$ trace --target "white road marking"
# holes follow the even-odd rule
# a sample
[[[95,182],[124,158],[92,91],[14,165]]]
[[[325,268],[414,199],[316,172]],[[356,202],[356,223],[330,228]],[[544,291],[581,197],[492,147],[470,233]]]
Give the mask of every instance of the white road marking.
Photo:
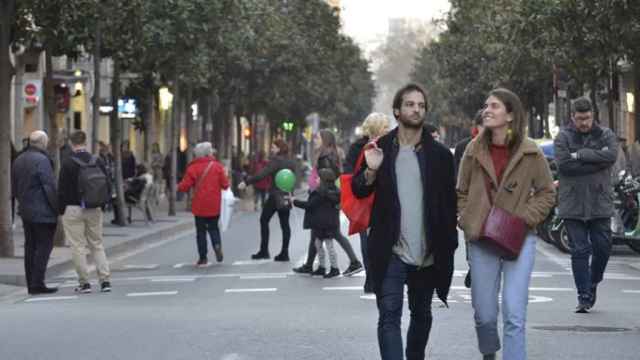
[[[350,291],[361,290],[364,288],[361,286],[345,286],[341,287],[323,287],[322,290],[331,291]]]
[[[185,265],[189,265],[185,263],[178,263],[180,264],[176,264],[172,267],[175,269],[179,269],[185,266]]]
[[[252,275],[248,276],[240,276],[240,279],[243,280],[264,279],[285,279],[288,277],[285,275]]]
[[[39,297],[26,299],[24,302],[26,303],[37,302],[53,301],[68,300],[76,299],[79,297],[77,296],[57,296],[55,297]]]
[[[260,259],[258,260],[244,260],[236,261],[231,264],[234,266],[239,266],[256,265],[268,263],[272,263],[274,261],[270,259]]]
[[[533,291],[552,292],[572,292],[576,290],[572,288],[562,288],[540,287],[529,287],[529,291]],[[469,291],[471,290],[463,286],[451,286],[452,291],[453,290],[464,290]]]
[[[155,279],[151,279],[151,282],[194,282],[196,279],[193,277],[187,277],[181,278],[175,277],[177,278],[173,278]]]
[[[225,293],[238,293],[257,292],[273,292],[277,291],[277,288],[248,288],[246,289],[227,289],[226,288]]]
[[[570,269],[571,268],[567,269],[568,262],[569,260],[565,257],[561,257],[557,255],[546,249],[545,248],[545,243],[541,242],[537,242],[536,247],[537,251],[544,255],[544,256],[548,258],[553,262],[569,271]]]
[[[623,293],[640,294],[640,290],[622,290]]]
[[[138,269],[151,270],[158,268],[159,265],[158,264],[138,265],[132,264],[128,264],[121,267],[124,269],[130,270],[134,269]]]
[[[130,297],[139,297],[158,296],[162,296],[175,295],[179,292],[177,291],[167,291],[163,292],[147,292],[133,293],[129,293],[125,296]]]

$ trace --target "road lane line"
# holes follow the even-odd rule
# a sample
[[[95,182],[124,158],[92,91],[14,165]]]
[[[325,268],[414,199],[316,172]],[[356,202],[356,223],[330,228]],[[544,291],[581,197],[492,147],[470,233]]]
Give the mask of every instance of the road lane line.
[[[529,291],[533,291],[554,292],[572,292],[576,290],[572,288],[561,288],[541,287],[531,287],[530,286]],[[466,290],[470,291],[471,290],[463,286],[451,286],[452,291],[453,290]]]
[[[79,297],[77,296],[57,296],[55,297],[39,297],[26,299],[24,302],[26,303],[39,302],[52,301],[69,300],[76,299]]]
[[[158,296],[162,296],[175,295],[179,292],[177,291],[167,291],[163,292],[149,292],[133,293],[129,293],[125,296],[130,297],[139,297]]]
[[[147,265],[143,264],[139,265],[131,264],[127,264],[129,265],[124,265],[123,264],[122,269],[133,270],[139,269],[148,270],[152,270],[157,268],[160,266],[157,264],[149,264]]]
[[[257,265],[269,263],[273,263],[273,260],[269,259],[260,259],[258,260],[246,260],[236,261],[231,264],[234,266],[240,266]]]
[[[249,276],[240,276],[240,279],[243,280],[262,279],[285,279],[288,277],[285,275],[253,275]]]
[[[340,287],[323,287],[322,290],[331,291],[353,291],[362,290],[363,288],[363,286],[344,286]]]
[[[227,289],[226,288],[225,293],[238,293],[257,292],[273,292],[277,291],[277,288],[247,288],[245,289]]]
[[[194,277],[191,277],[187,278],[173,278],[155,279],[151,279],[151,282],[194,282],[196,279]]]
[[[640,290],[622,290],[623,293],[640,294]]]

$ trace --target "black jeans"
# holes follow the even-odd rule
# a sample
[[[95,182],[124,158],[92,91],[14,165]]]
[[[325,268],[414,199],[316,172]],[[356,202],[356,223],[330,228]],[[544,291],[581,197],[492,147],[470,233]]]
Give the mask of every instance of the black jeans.
[[[218,226],[218,222],[219,216],[213,217],[203,217],[195,216],[196,232],[197,246],[200,260],[207,260],[207,232],[211,239],[212,247],[214,247],[221,244],[221,239],[220,232]]]
[[[424,277],[435,276],[433,267],[421,268],[406,264],[397,255],[392,255],[380,290],[376,295],[379,314],[378,326],[377,330],[379,346],[382,360],[403,360],[403,347],[401,329],[401,321],[404,302],[404,287],[407,283],[410,314],[410,322],[407,334],[406,360],[424,360],[426,347],[432,324],[431,306],[434,288],[425,284]]]
[[[45,287],[45,275],[50,255],[53,248],[53,238],[55,234],[57,225],[56,223],[32,223],[28,222],[23,219],[23,224],[25,240],[24,255],[25,276],[28,288]]]
[[[290,213],[290,208],[285,208],[277,211],[275,199],[270,195],[269,195],[263,207],[260,218],[261,236],[260,248],[259,252],[263,254],[269,254],[269,223],[276,211],[278,215],[283,238],[282,243],[282,248],[281,253],[288,254],[288,250],[291,233],[289,221]]]
[[[611,222],[610,218],[602,218],[585,221],[566,219],[565,224],[569,236],[571,253],[572,270],[576,287],[578,291],[579,299],[587,300],[591,298],[591,284],[597,284],[602,281],[604,272],[609,259],[612,246],[611,229]]]

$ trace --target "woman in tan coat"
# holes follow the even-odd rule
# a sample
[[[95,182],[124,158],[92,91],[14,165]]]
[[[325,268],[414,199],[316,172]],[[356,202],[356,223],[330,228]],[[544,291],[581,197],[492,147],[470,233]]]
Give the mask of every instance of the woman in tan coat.
[[[541,151],[534,142],[526,137],[525,128],[527,119],[520,98],[509,90],[500,88],[490,92],[482,114],[485,130],[468,145],[463,157],[457,184],[459,223],[469,247],[472,298],[479,349],[485,359],[495,359],[495,353],[501,348],[497,329],[498,299],[502,281],[503,340],[504,344],[503,360],[526,360],[525,325],[529,283],[534,264],[536,237],[531,230],[547,216],[555,201],[555,192],[549,167]],[[492,206],[487,191],[489,187],[495,206],[523,219],[529,228],[522,250],[516,260],[507,260],[479,239],[485,221]]]

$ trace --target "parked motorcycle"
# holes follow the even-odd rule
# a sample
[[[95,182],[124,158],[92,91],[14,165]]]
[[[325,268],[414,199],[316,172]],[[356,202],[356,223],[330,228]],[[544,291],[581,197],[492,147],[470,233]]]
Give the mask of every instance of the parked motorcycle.
[[[626,244],[636,252],[640,253],[640,219],[639,215],[640,195],[640,179],[634,177],[629,173],[623,170],[618,175],[617,181],[614,190],[615,197],[614,202],[614,215],[611,220],[612,239],[614,244]],[[554,244],[562,251],[567,253],[570,252],[569,243],[569,237],[563,220],[557,216],[557,209],[555,206],[548,217],[537,228],[539,235],[545,240]]]

